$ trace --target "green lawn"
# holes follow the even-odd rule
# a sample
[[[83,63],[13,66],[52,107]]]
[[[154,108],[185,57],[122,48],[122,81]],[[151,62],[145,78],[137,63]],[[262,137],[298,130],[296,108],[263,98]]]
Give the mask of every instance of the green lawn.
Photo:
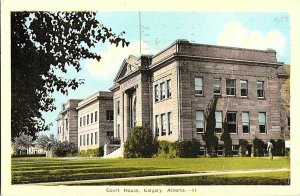
[[[58,158],[12,158],[12,184],[44,182],[67,181],[77,180],[98,179],[128,177],[145,176],[171,174],[190,173],[215,170],[229,170],[275,168],[289,168],[289,158],[285,157],[276,157],[272,160],[267,158],[235,157],[230,158],[221,157],[217,158],[204,158],[182,159],[159,159],[155,158],[151,159],[112,159],[90,158],[76,158],[72,159]],[[212,177],[206,177],[191,177],[184,179],[188,183],[195,182],[195,184],[203,184],[202,180],[209,182],[208,178],[212,179],[211,183],[216,180]],[[285,176],[279,179],[284,179],[289,178]],[[261,176],[257,178],[264,178],[263,173]],[[158,179],[155,183],[161,184]],[[198,182],[192,178],[196,178],[200,181]],[[273,175],[273,179],[279,175]],[[172,179],[170,178],[170,184],[172,184]],[[241,178],[239,175],[236,179]],[[146,181],[146,184],[151,183]],[[185,184],[184,182],[179,184]]]

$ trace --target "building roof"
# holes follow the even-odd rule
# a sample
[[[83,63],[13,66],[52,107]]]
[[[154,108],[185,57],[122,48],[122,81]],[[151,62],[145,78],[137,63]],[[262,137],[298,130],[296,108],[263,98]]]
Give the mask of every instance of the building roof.
[[[86,106],[89,104],[93,103],[93,102],[98,100],[102,98],[103,99],[112,99],[113,97],[113,93],[109,91],[98,91],[98,92],[84,99],[80,102],[78,104],[77,109],[76,107],[77,110]]]

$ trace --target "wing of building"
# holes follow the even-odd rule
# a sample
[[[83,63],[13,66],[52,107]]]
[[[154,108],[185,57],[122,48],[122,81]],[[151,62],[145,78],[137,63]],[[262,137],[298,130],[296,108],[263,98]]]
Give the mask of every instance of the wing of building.
[[[283,111],[284,105],[280,92],[281,87],[286,79],[286,75],[282,62],[277,62],[275,50],[260,50],[197,44],[183,40],[177,40],[170,46],[154,56],[143,55],[139,58],[131,56],[123,62],[114,80],[114,84],[112,88],[114,105],[114,137],[119,137],[122,143],[126,141],[132,127],[137,126],[149,127],[160,140],[176,141],[198,139],[204,148],[205,144],[202,138],[206,125],[204,114],[208,105],[214,97],[218,97],[216,112],[216,135],[221,136],[224,118],[228,118],[228,128],[233,144],[233,149],[237,150],[240,139],[246,139],[251,143],[255,137],[264,141],[282,139],[287,128],[287,116]],[[222,146],[220,146],[220,154],[222,154]]]

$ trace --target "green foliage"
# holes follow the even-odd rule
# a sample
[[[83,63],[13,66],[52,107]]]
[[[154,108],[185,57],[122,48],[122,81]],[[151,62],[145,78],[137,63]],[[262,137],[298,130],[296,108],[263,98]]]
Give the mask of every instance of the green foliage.
[[[45,150],[49,150],[56,141],[56,140],[53,134],[52,134],[48,137],[49,136],[45,135],[41,134],[43,135],[39,135],[35,141],[37,145],[41,148]]]
[[[92,149],[82,150],[78,153],[78,156],[83,157],[102,157],[104,155],[104,151],[103,147],[99,147],[99,148]]]
[[[158,152],[155,156],[155,157],[160,158],[173,158],[177,157],[177,155],[175,147],[173,142],[165,141],[158,141]]]
[[[232,156],[232,140],[230,134],[228,130],[228,126],[227,119],[226,117],[223,124],[224,129],[222,134],[221,137],[221,141],[225,142],[224,143],[225,155],[226,157],[231,156]]]
[[[260,156],[264,156],[264,154],[263,150],[266,149],[266,144],[261,140],[255,137],[254,141],[253,139],[254,152],[254,156],[256,157]]]
[[[143,158],[148,158],[152,157],[156,152],[157,154],[157,145],[155,140],[150,129],[145,128],[140,126],[139,126],[132,128],[132,129],[124,145],[124,157],[127,158],[140,158],[145,157]]]
[[[29,157],[46,157],[46,154],[19,154],[17,155],[13,155],[10,157],[14,158]]]
[[[276,141],[272,140],[271,141],[273,144],[273,155],[276,156],[285,156],[285,141],[280,139]]]
[[[23,133],[22,132],[19,136],[14,138],[14,142],[12,144],[14,151],[14,153],[18,153],[17,154],[23,150],[25,150],[25,148],[28,152],[29,147],[32,146],[33,137],[29,135]]]
[[[68,141],[61,142],[59,141],[55,143],[52,148],[53,154],[56,157],[62,157],[71,156],[75,156],[77,152],[77,148],[76,148],[75,144],[67,142]]]
[[[192,141],[185,140],[183,141],[177,141],[173,144],[176,151],[176,157],[185,158],[192,158],[197,157],[199,153],[200,143],[198,140],[193,139]]]
[[[239,140],[240,150],[241,156],[243,157],[247,156],[246,153],[248,142],[247,140],[241,139]]]
[[[206,131],[204,135],[203,136],[203,140],[205,141],[207,149],[208,154],[212,157],[213,156],[217,156],[218,139],[218,138],[215,134],[215,124],[216,126],[215,115],[216,107],[218,99],[216,96],[209,104],[206,109],[205,113],[206,125]]]
[[[106,27],[97,20],[95,12],[23,12],[11,12],[11,76],[12,80],[11,85],[11,134],[13,138],[23,133],[34,136],[36,132],[40,131],[49,130],[50,125],[45,125],[45,120],[42,116],[42,112],[52,111],[55,110],[54,99],[52,94],[56,91],[67,95],[69,88],[73,90],[77,89],[84,81],[83,79],[71,78],[56,75],[59,71],[66,74],[69,67],[74,68],[78,73],[81,69],[80,61],[84,59],[93,59],[100,60],[100,55],[91,50],[97,43],[106,42],[116,45],[128,46],[129,42],[122,38],[125,32],[122,32],[118,35],[112,32],[111,28]]]

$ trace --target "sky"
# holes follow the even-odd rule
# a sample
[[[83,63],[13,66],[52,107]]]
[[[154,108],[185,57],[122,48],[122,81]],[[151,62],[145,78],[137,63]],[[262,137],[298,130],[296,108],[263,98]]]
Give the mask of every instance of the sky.
[[[141,24],[141,53],[154,55],[171,45],[176,39],[184,39],[196,43],[258,49],[267,49],[271,48],[277,51],[277,61],[290,64],[290,18],[287,13],[239,12],[218,13],[210,12],[140,12]],[[99,53],[102,58],[100,62],[93,60],[82,60],[82,70],[78,73],[72,69],[68,70],[67,78],[84,78],[86,82],[74,91],[70,90],[68,96],[57,93],[53,94],[56,103],[57,109],[52,112],[42,113],[47,123],[53,123],[49,131],[40,133],[45,134],[57,134],[57,126],[56,119],[61,109],[61,104],[66,102],[70,99],[83,99],[99,91],[108,91],[113,84],[113,80],[117,73],[124,59],[131,55],[140,56],[140,33],[139,12],[101,12],[97,14],[97,19],[106,26],[112,28],[113,32],[118,33],[125,31],[125,39],[131,43],[127,48],[117,47],[108,43],[99,43],[92,51]]]

